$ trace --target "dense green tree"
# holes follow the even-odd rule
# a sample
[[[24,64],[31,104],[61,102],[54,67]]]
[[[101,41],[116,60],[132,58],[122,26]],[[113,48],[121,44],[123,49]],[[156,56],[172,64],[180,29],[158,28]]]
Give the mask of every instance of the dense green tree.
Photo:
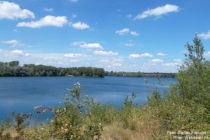
[[[19,65],[19,61],[12,61],[7,64],[11,67],[18,67]]]
[[[110,71],[112,72],[106,72],[106,75],[111,76],[116,76],[131,77],[156,77],[160,78],[158,77],[165,78],[175,78],[176,74],[174,73],[160,73],[156,72],[152,73],[138,72],[116,72]]]
[[[200,39],[196,35],[193,41],[193,44],[186,44],[188,51],[186,55],[185,54],[186,58],[182,67],[181,65],[179,72],[177,74],[177,83],[171,87],[169,91],[165,93],[165,96],[161,97],[159,93],[156,90],[153,94],[149,99],[148,106],[150,106],[155,116],[162,121],[162,126],[167,130],[205,130],[209,128],[210,120],[210,68],[207,62],[204,57],[204,48]]]
[[[207,64],[207,62],[204,57],[204,48],[202,43],[200,39],[196,35],[193,41],[194,45],[188,44],[186,46],[188,50],[188,54],[186,54],[186,59],[183,66],[181,67],[177,76],[178,82],[178,87],[180,95],[183,97],[183,100],[192,100],[196,102],[197,103],[208,105],[208,103],[210,100],[210,95],[209,97],[210,91],[210,68]]]
[[[19,62],[17,61],[13,61],[11,62],[5,63],[1,62],[0,65],[0,76],[16,76],[20,77],[27,76],[76,76],[99,77],[103,77],[105,76],[105,72],[104,69],[100,68],[86,67],[82,67],[64,68],[59,68],[51,66],[39,65],[30,64],[26,64],[23,66],[19,66]]]

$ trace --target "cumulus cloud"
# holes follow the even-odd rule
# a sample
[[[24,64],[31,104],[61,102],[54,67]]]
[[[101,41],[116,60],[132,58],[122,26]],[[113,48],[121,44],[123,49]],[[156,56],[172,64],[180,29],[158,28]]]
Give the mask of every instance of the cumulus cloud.
[[[167,55],[161,52],[160,52],[155,55],[160,56],[165,56]]]
[[[210,39],[210,30],[206,33],[205,33],[198,34],[198,36],[204,39]]]
[[[57,66],[61,67],[65,67],[74,66],[74,67],[85,66],[85,62],[86,64],[87,60],[91,60],[89,55],[77,53],[28,53],[22,50],[17,49],[11,50],[6,50],[0,49],[0,60],[4,62],[12,61],[16,60],[20,61],[21,64],[40,64]],[[91,66],[90,64],[89,66]],[[79,62],[81,63],[78,63]]]
[[[120,30],[117,30],[115,33],[119,35],[123,35],[130,32],[130,29],[128,28],[124,28]]]
[[[84,55],[77,53],[66,53],[68,54],[64,54],[64,57],[73,58],[82,57]]]
[[[138,32],[132,31],[129,33],[133,36],[138,36],[140,34],[136,33]]]
[[[122,28],[124,29],[117,30],[115,33],[119,35],[122,35],[129,34],[133,36],[138,36],[140,34],[136,33],[138,32],[132,31],[128,28]]]
[[[58,66],[56,65],[63,66],[72,65],[74,63],[80,62],[80,61],[82,57],[78,57],[75,53],[75,55],[72,54],[72,56],[69,54],[70,55],[66,54],[55,54],[57,53],[53,54],[48,53],[44,54],[33,54],[32,57],[32,61],[36,61],[36,63],[38,63],[48,65],[54,65]],[[35,57],[38,60],[34,60]]]
[[[82,48],[89,49],[103,49],[103,46],[99,43],[93,43],[79,42],[75,42],[71,45],[76,46],[78,46]]]
[[[107,59],[102,59],[97,62],[96,63],[97,68],[98,67],[109,68],[114,68],[115,66],[115,68],[123,66],[123,64],[124,60],[121,58],[105,58]]]
[[[119,67],[123,65],[120,63],[113,63],[112,66]]]
[[[83,22],[77,22],[75,23],[72,24],[71,22],[70,25],[71,26],[76,29],[82,30],[90,28],[89,25]]]
[[[114,56],[120,54],[118,52],[106,51],[94,51],[94,54],[102,56]]]
[[[0,19],[22,19],[31,18],[35,18],[35,14],[29,10],[25,9],[21,9],[19,5],[15,3],[6,1],[0,1]]]
[[[68,22],[67,17],[63,16],[53,16],[47,15],[49,16],[46,16],[37,21],[27,22],[21,22],[17,24],[17,27],[25,27],[34,28],[38,28],[46,26],[50,26],[61,27],[63,26]]]
[[[9,40],[7,41],[2,41],[3,44],[7,44],[12,46],[13,47],[31,47],[31,45],[27,45],[20,42],[16,40]]]
[[[154,63],[162,63],[164,61],[161,59],[152,59],[151,62]]]
[[[12,60],[16,60],[18,58],[22,57],[26,57],[30,55],[29,53],[25,53],[24,51],[15,49],[16,50],[0,50],[0,57],[2,60],[7,59]]]
[[[149,57],[153,57],[153,55],[149,53],[143,53],[141,54],[131,54],[130,53],[129,58],[140,58]]]
[[[172,67],[177,67],[182,65],[183,63],[184,62],[180,59],[173,59],[173,61],[171,62],[162,64],[163,66]]]
[[[163,66],[178,66],[178,64],[174,62],[170,62],[172,63],[164,63]]]
[[[88,60],[89,56],[85,54],[79,53],[63,53],[65,54],[61,53],[44,53],[40,54],[32,54],[33,59],[35,57],[42,63],[53,65],[58,65],[63,67],[64,66],[68,66],[69,68],[70,64],[72,67],[72,65],[77,66],[81,65],[82,61],[84,60],[84,61]],[[43,62],[42,61],[43,59],[47,61]],[[81,63],[78,63],[79,62]]]
[[[25,55],[25,53],[21,50],[13,50],[9,52],[13,53],[11,54],[20,55]]]
[[[0,49],[0,60],[4,62],[6,62],[16,60],[20,61],[20,64],[39,64],[56,66],[61,67],[73,67],[88,66],[105,68],[107,70],[112,71],[110,70],[117,71],[133,71],[154,72],[177,72],[177,70],[178,66],[182,63],[182,59],[175,59],[170,62],[166,63],[161,62],[161,60],[156,59],[152,59],[147,62],[143,63],[140,62],[139,64],[135,65],[131,63],[130,64],[131,60],[125,58],[120,56],[115,56],[105,55],[106,57],[94,56],[86,54],[80,53],[48,53],[26,53],[25,51],[17,49],[11,50],[4,50]]]
[[[168,13],[174,12],[178,12],[180,8],[178,7],[180,6],[169,4],[165,4],[167,5],[156,7],[157,8],[147,10],[139,14],[134,18],[137,19],[142,19],[152,16],[159,16],[164,15]]]

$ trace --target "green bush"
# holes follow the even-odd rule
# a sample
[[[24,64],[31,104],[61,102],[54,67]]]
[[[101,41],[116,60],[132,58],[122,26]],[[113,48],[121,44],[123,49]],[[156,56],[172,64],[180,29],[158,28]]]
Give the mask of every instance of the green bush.
[[[204,48],[201,42],[196,35],[193,41],[194,45],[187,44],[186,46],[188,50],[188,54],[186,54],[186,59],[183,65],[180,69],[177,75],[177,80],[178,80],[177,84],[173,85],[167,93],[161,98],[160,94],[156,91],[154,91],[152,96],[148,99],[148,106],[152,107],[154,111],[153,113],[162,121],[162,125],[165,130],[207,130],[208,127],[210,127],[210,72],[210,68],[207,64],[207,62],[204,57]]]

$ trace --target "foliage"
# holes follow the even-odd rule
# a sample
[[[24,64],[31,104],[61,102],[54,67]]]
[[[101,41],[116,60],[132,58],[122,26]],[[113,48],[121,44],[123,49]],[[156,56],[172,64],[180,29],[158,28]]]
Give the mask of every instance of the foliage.
[[[100,137],[102,129],[102,120],[99,116],[95,115],[98,114],[102,113],[101,106],[97,103],[85,96],[81,96],[80,93],[80,83],[76,83],[74,89],[68,91],[71,93],[65,96],[65,100],[63,106],[55,107],[53,108],[38,106],[34,108],[37,109],[42,110],[38,112],[46,112],[46,108],[54,113],[54,117],[50,124],[49,128],[50,136],[54,138],[61,139],[72,140],[76,140],[91,139],[95,136],[96,136]]]
[[[186,59],[183,66],[180,69],[177,75],[177,80],[178,80],[177,84],[173,85],[170,90],[166,93],[164,97],[160,98],[160,95],[155,91],[149,99],[148,104],[154,111],[155,116],[160,119],[162,123],[162,127],[166,130],[207,130],[208,127],[210,127],[210,72],[210,68],[207,64],[207,62],[204,57],[204,47],[199,39],[196,35],[193,41],[194,45],[187,44],[186,46],[188,50],[188,54],[185,55]]]
[[[26,120],[31,117],[31,114],[17,114],[14,112],[10,114],[14,117],[14,121],[11,120],[13,119],[7,118],[5,119],[4,123],[0,123],[0,139],[3,140],[23,140],[25,139],[24,134],[24,132],[28,125],[28,123],[26,123]],[[15,133],[12,133],[8,130],[13,130],[13,128],[16,132],[15,136],[11,137],[13,136],[11,135]]]
[[[88,67],[81,67],[63,68],[59,68],[51,66],[39,65],[30,64],[26,64],[23,66],[19,66],[19,61],[13,61],[9,62],[4,62],[6,63],[0,62],[0,77],[7,77],[14,76],[18,77],[35,76],[75,76],[94,77],[114,76],[118,76],[137,77],[153,77],[170,78],[174,78],[176,74],[174,73],[154,73],[134,72],[112,72],[114,71],[109,72],[105,72],[104,69],[100,68]]]
[[[29,118],[30,116],[31,118],[31,114],[20,114],[12,113],[12,116],[16,117],[15,118],[14,125],[13,126],[16,131],[20,136],[24,134],[24,130],[27,126],[29,124],[25,123],[25,120]]]
[[[115,76],[130,77],[152,77],[167,78],[175,78],[176,74],[177,73],[160,73],[156,72],[152,73],[138,72],[117,72],[109,71],[111,72],[106,72],[106,75],[109,76]]]
[[[19,66],[19,62],[17,61],[13,61],[9,62],[5,62],[7,63],[0,62],[0,77],[6,76],[4,77],[15,76],[19,77],[34,76],[75,76],[94,77],[104,77],[105,74],[104,69],[100,68],[87,67],[83,67],[63,68],[59,68],[51,66],[39,65],[30,64],[26,64],[23,66]]]
[[[136,94],[134,90],[131,94],[131,97],[127,96],[126,97],[122,106],[121,105],[120,118],[121,122],[123,127],[125,128],[129,128],[133,130],[135,130],[137,124],[136,124],[138,116],[137,115],[138,110],[139,112],[138,106],[135,102]]]

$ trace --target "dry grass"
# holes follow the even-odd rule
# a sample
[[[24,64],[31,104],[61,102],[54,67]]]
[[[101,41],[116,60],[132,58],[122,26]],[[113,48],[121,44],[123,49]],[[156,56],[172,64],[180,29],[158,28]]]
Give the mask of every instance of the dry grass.
[[[123,128],[123,126],[121,123],[117,123],[110,125],[104,127],[104,131],[102,133],[101,139],[104,140],[150,140],[160,137],[160,122],[157,118],[157,120],[152,120],[148,118],[144,117],[140,118],[142,119],[136,120],[131,120],[129,123],[133,125],[129,128]],[[136,129],[133,129],[134,128]]]

